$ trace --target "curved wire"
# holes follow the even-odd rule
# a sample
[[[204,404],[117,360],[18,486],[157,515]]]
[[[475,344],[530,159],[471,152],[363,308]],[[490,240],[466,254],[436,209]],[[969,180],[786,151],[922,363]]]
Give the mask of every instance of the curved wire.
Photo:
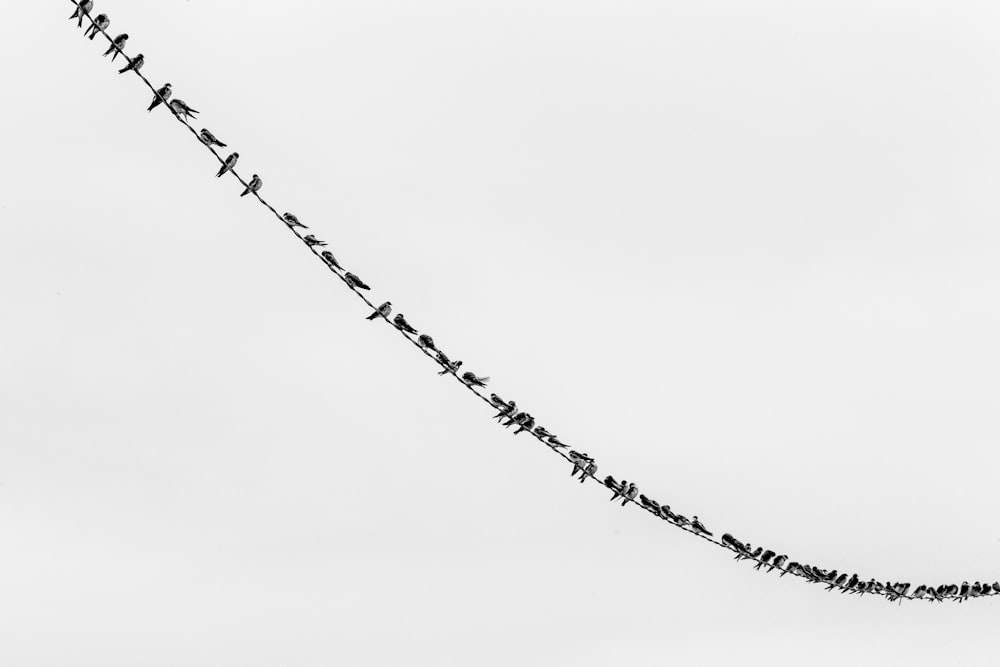
[[[1000,591],[990,589],[990,584],[985,584],[978,595],[970,592],[963,594],[935,592],[934,587],[929,587],[926,596],[908,592],[898,592],[888,589],[880,583],[865,590],[864,584],[877,581],[873,579],[859,581],[861,587],[851,587],[811,576],[788,560],[781,565],[765,562],[730,543],[702,533],[688,526],[666,519],[654,508],[629,497],[618,497],[625,504],[630,504],[666,521],[670,525],[716,546],[734,553],[737,560],[751,560],[758,564],[757,569],[768,568],[767,573],[775,569],[810,582],[826,585],[828,590],[838,589],[843,593],[881,595],[890,601],[917,600],[930,602],[948,600],[961,602],[969,597],[979,597],[995,595]],[[431,359],[474,395],[493,409],[498,409],[497,405],[474,386],[460,378],[453,368],[443,364],[411,335],[391,322],[388,317],[377,311],[376,306],[345,277],[345,273],[323,259],[317,247],[308,243],[296,228],[286,222],[276,209],[255,191],[250,191],[252,195],[278,219],[293,235],[361,300],[400,333],[402,337],[427,357]],[[186,119],[172,109],[167,101],[141,72],[133,68],[129,70],[137,76],[172,115],[181,124],[210,152],[221,165],[225,164],[224,158],[210,145],[204,143],[197,132]],[[112,37],[86,12],[85,16],[93,28],[100,32],[119,54],[132,66],[134,62],[122,49],[115,44]],[[567,461],[576,464],[571,454],[547,442],[544,437],[527,428],[527,433]],[[607,486],[591,472],[581,471],[581,482],[588,477],[595,479],[602,487]],[[227,169],[246,189],[249,184],[234,169]],[[71,4],[78,6],[77,0],[70,0]]]

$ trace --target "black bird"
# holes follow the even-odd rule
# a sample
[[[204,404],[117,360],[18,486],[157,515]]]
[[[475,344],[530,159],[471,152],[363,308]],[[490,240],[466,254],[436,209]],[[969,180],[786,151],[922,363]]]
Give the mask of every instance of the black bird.
[[[529,414],[528,418],[519,427],[514,433],[516,435],[526,430],[530,431],[535,425],[535,419]]]
[[[103,56],[105,57],[110,54],[114,53],[112,60],[113,63],[123,48],[128,39],[128,34],[124,33],[115,37],[108,49],[104,52]]]
[[[330,266],[342,271],[343,271],[343,267],[339,263],[331,251],[325,250],[320,253],[321,258]]]
[[[787,560],[788,556],[783,554],[778,556],[773,559],[769,567],[768,572],[771,572],[773,569],[778,568],[780,569]]]
[[[799,563],[792,561],[794,562],[790,562],[779,577],[780,578],[784,576],[789,573],[796,571],[800,567]]]
[[[772,550],[765,550],[759,560],[758,564],[753,568],[758,570],[769,562],[771,558],[773,558],[775,554]]]
[[[612,502],[623,496],[628,484],[626,480],[623,479],[617,486],[612,487],[613,495],[610,499]]]
[[[698,519],[697,515],[694,515],[691,524],[693,529],[697,532],[705,534],[709,536],[713,535]]]
[[[350,272],[346,272],[344,275],[344,279],[350,287],[365,290],[370,290],[371,288],[366,284],[356,275]]]
[[[166,83],[156,91],[153,99],[147,110],[151,111],[159,105],[169,99],[172,93],[172,87],[170,83]]]
[[[126,66],[119,70],[119,75],[127,71],[133,70],[137,72],[139,71],[144,63],[144,55],[140,53],[131,59]]]
[[[436,351],[436,348],[432,337],[426,334],[421,334],[418,338],[418,343],[421,347]]]
[[[85,36],[88,36],[92,42],[98,33],[107,29],[110,24],[110,18],[104,13],[98,15],[92,24],[85,32]]]
[[[416,334],[417,330],[410,325],[406,320],[404,316],[400,313],[394,317],[393,322],[397,328],[407,333]]]
[[[78,18],[78,28],[82,27],[83,19],[86,14],[88,17],[93,7],[93,0],[83,0],[77,3],[77,6],[74,12],[69,18],[71,20],[74,18]]]

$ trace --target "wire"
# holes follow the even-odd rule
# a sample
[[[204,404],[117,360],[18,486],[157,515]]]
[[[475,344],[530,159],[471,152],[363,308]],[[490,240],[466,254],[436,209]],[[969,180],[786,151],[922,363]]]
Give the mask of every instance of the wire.
[[[627,497],[620,497],[624,504],[631,504],[665,521],[670,525],[716,546],[736,554],[737,560],[752,560],[770,571],[775,569],[809,581],[826,585],[828,590],[839,589],[842,593],[882,595],[891,601],[906,600],[940,601],[947,599],[961,602],[970,596],[974,597],[994,595],[1000,591],[990,589],[990,584],[984,584],[978,595],[970,592],[966,594],[950,593],[941,586],[936,589],[928,587],[928,597],[918,596],[910,592],[899,593],[870,579],[852,588],[806,574],[801,567],[794,567],[790,561],[776,567],[773,563],[766,563],[731,544],[665,518],[655,508]],[[494,409],[500,407],[471,384],[459,377],[455,369],[441,362],[408,333],[391,322],[388,316],[378,311],[375,305],[345,277],[347,273],[339,270],[323,258],[316,245],[309,244],[293,225],[288,224],[275,208],[255,191],[250,193],[279,220],[295,237],[357,296],[380,317],[395,328],[403,338],[445,370],[474,395]],[[85,16],[95,30],[99,31],[118,53],[124,57],[133,72],[165,107],[216,159],[221,165],[225,165],[225,159],[211,146],[202,141],[199,134],[184,117],[173,109],[168,102],[141,72],[135,69],[134,62],[95,21],[88,11]],[[524,430],[530,435],[567,461],[575,464],[575,459],[570,454],[551,444],[542,436],[529,429]],[[249,184],[234,169],[226,169],[248,190]],[[602,487],[607,486],[591,473],[582,470],[581,478],[593,477]],[[70,0],[71,4],[78,7],[76,0]]]

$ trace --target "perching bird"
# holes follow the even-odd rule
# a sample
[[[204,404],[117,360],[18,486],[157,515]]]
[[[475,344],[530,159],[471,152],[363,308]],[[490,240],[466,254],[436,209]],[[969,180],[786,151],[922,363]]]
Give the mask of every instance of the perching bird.
[[[618,484],[616,480],[610,474],[602,481],[607,488],[612,489],[618,488]]]
[[[798,563],[793,561],[789,563],[787,567],[783,570],[781,575],[778,577],[780,578],[786,575],[786,574],[793,573],[800,567]]]
[[[583,472],[586,468],[589,462],[586,459],[570,456],[570,460],[572,461],[574,466],[571,472],[571,477],[575,477],[578,472]]]
[[[630,501],[634,501],[638,493],[638,488],[634,483],[630,483],[628,488],[623,497],[622,504],[623,508]]]
[[[140,70],[144,63],[144,55],[140,53],[131,59],[129,63],[124,67],[118,71],[120,75],[121,74],[127,71],[133,70],[137,72]]]
[[[82,2],[78,2],[77,6],[73,14],[69,17],[70,21],[74,18],[78,18],[78,28],[82,27],[83,19],[85,15],[89,16],[90,12],[93,7],[93,0],[83,0]]]
[[[514,424],[522,424],[526,421],[528,417],[528,412],[520,411],[503,424],[507,428]]]
[[[185,120],[188,118],[193,117],[200,112],[192,108],[180,99],[174,99],[169,102],[169,106],[174,113],[179,117],[183,116]]]
[[[432,350],[436,350],[436,348],[432,337],[426,334],[420,334],[417,341],[420,346]]]
[[[199,138],[205,145],[210,146],[215,145],[221,147],[225,147],[228,145],[218,140],[208,129],[204,128],[199,132]]]
[[[104,52],[103,56],[105,57],[110,54],[114,53],[112,60],[112,63],[123,48],[128,39],[128,33],[122,33],[114,38],[108,49]]]
[[[438,373],[439,376],[451,373],[456,373],[458,369],[462,366],[463,362],[459,360],[452,362],[448,358],[444,353],[439,350],[437,353],[437,359],[444,367],[444,369]],[[514,407],[515,403],[511,400],[511,410]]]
[[[262,185],[262,181],[258,175],[254,174],[253,173],[251,181],[247,185],[245,189],[240,196],[242,197],[252,192],[255,193],[261,189]]]
[[[581,474],[580,479],[581,483],[585,482],[587,478],[592,477],[596,479],[597,467],[596,462],[590,461],[587,466],[583,473]]]
[[[339,270],[343,270],[343,267],[339,263],[333,254],[327,250],[323,250],[320,254],[323,260],[329,265]]]
[[[535,420],[529,413],[528,419],[513,433],[516,435],[525,430],[530,431],[534,428],[535,424]]]
[[[773,569],[778,568],[780,569],[787,560],[788,556],[783,554],[774,558],[771,563],[767,572],[771,572]]]
[[[379,317],[387,318],[391,311],[391,302],[387,301],[382,304],[370,315],[366,319],[371,321]]]
[[[236,151],[228,156],[225,160],[223,165],[217,174],[217,177],[221,177],[225,173],[233,169],[237,163],[239,155]]]
[[[502,408],[507,407],[507,402],[500,397],[494,393],[490,393],[490,400],[491,404],[495,407]]]
[[[692,527],[696,532],[703,533],[710,536],[714,535],[698,520],[697,515],[694,515],[692,522]]]
[[[348,285],[354,288],[365,290],[370,290],[371,288],[366,284],[356,275],[350,272],[345,272],[344,278]]]
[[[669,505],[661,505],[660,510],[660,514],[663,519],[667,520],[672,522],[676,520],[676,516],[671,510]]]
[[[406,320],[404,316],[400,313],[393,318],[393,322],[396,327],[402,331],[413,334],[417,334],[417,330],[410,325]]]
[[[769,562],[771,558],[773,558],[775,554],[772,550],[766,550],[762,555],[757,564],[754,568],[758,570]]]
[[[480,386],[485,387],[490,379],[488,376],[477,376],[473,373],[468,371],[462,374],[462,380],[467,384],[474,386]]]
[[[613,496],[608,500],[612,502],[623,496],[623,495],[628,486],[627,480],[623,480],[610,488],[613,490]]]
[[[990,585],[994,593],[1000,593],[1000,582],[994,582]]]
[[[170,83],[167,83],[155,92],[154,98],[147,110],[151,111],[161,103],[169,99],[172,93],[172,88]]]
[[[684,515],[674,514],[674,520],[678,525],[683,526],[688,525],[690,522]]]
[[[495,397],[500,403],[494,403],[499,410],[498,414],[493,417],[500,420],[512,413],[516,407],[516,401],[512,400],[510,402],[506,402],[498,396],[492,393],[490,397]],[[438,355],[439,362],[443,356],[439,350]],[[447,357],[444,357],[444,362],[447,366]]]
[[[843,573],[834,581],[829,584],[827,590],[831,590],[835,587],[843,587],[846,580],[847,580],[848,576],[846,573]]]
[[[651,510],[658,514],[659,512],[659,504],[655,501],[645,496],[644,494],[639,494],[639,501],[642,506]]]
[[[287,212],[283,214],[282,219],[286,224],[289,228],[293,228],[300,227],[298,228],[308,229],[308,227],[299,221],[297,217],[291,213]]]
[[[568,447],[569,446],[563,443],[554,435],[549,435],[547,444],[555,449]]]
[[[107,15],[102,13],[96,17],[93,24],[85,32],[85,36],[89,34],[89,38],[91,41],[95,38],[99,31],[104,31],[110,26],[110,20]]]
[[[555,438],[556,436],[547,431],[543,426],[539,426],[533,431],[537,436],[543,439],[550,438]]]
[[[301,238],[309,247],[321,246],[325,246],[328,244],[326,242],[318,239],[313,235],[307,235]]]

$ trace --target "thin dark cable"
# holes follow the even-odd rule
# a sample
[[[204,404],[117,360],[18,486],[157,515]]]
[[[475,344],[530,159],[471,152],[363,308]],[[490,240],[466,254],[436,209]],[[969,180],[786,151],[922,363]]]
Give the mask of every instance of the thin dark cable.
[[[787,562],[781,566],[775,566],[770,563],[761,563],[769,571],[776,569],[813,583],[817,583],[846,592],[863,595],[868,594],[884,596],[891,601],[906,599],[933,602],[945,599],[961,601],[966,598],[949,595],[942,597],[916,597],[911,593],[903,594],[885,590],[862,591],[820,579],[815,579],[797,570],[789,568]],[[349,282],[343,273],[323,258],[316,246],[310,245],[297,230],[286,222],[276,209],[255,191],[249,192],[278,219],[294,236],[359,298],[370,308],[377,312],[375,304]],[[670,525],[735,554],[742,559],[762,562],[731,545],[699,532],[688,526],[664,519],[656,510],[632,499],[624,497],[617,499],[626,504],[631,504],[668,523]],[[399,332],[403,337],[423,354],[441,366],[463,386],[494,410],[497,406],[474,386],[460,378],[454,369],[441,363],[428,349],[419,344],[412,336],[391,322],[387,316],[378,311],[378,316]],[[179,122],[194,136],[200,145],[208,149],[221,165],[225,165],[225,159],[210,145],[203,143],[199,134],[186,119],[172,109],[168,102],[141,72],[133,68],[129,70],[137,75],[146,86],[174,117]],[[530,435],[568,462],[574,462],[568,453],[546,442],[544,437],[531,430],[525,429]],[[132,66],[134,61],[118,47],[108,33],[97,25],[88,12],[86,18],[125,59]],[[247,189],[249,184],[234,169],[226,169]],[[608,488],[595,476],[582,471],[584,476],[593,478],[603,488]],[[987,592],[981,592],[979,596],[996,595],[986,584]],[[77,6],[76,0],[70,0],[71,4]]]

